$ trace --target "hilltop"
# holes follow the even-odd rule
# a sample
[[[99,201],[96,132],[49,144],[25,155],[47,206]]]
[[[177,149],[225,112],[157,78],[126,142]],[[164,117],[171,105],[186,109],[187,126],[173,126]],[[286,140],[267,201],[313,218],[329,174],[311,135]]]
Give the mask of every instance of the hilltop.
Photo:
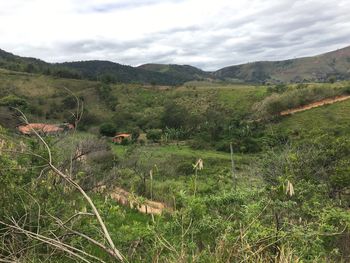
[[[213,77],[210,72],[206,72],[198,68],[188,65],[166,64],[156,64],[148,63],[150,64],[145,64],[138,67],[139,68],[150,71],[155,72],[164,73],[171,76],[184,82],[195,80],[209,79]]]

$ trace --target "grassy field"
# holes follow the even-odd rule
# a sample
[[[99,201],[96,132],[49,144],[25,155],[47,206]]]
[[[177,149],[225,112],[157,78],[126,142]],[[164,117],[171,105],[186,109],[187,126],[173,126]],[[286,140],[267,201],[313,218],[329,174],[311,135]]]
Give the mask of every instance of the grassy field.
[[[231,189],[233,181],[231,170],[231,158],[229,153],[225,153],[209,150],[193,150],[189,146],[183,145],[179,146],[175,145],[162,145],[130,146],[112,145],[112,150],[120,159],[120,167],[123,169],[133,169],[146,175],[148,182],[149,180],[148,172],[156,166],[156,171],[154,177],[154,197],[158,200],[170,203],[172,196],[182,191],[192,192],[193,183],[193,177],[195,173],[193,165],[199,158],[203,160],[204,165],[204,169],[198,172],[198,193],[203,195],[214,194],[217,192]],[[261,186],[262,180],[254,173],[255,161],[258,156],[239,154],[234,154],[235,172],[239,187],[244,187],[248,186],[253,188]],[[139,176],[129,171],[126,177],[121,176],[120,184],[131,191],[136,191],[135,186],[139,181]],[[135,182],[134,186],[129,182]]]
[[[154,157],[161,158],[166,158],[173,155],[176,156],[183,157],[209,159],[230,160],[230,154],[221,152],[205,150],[195,150],[190,148],[189,146],[183,145],[167,144],[163,145],[153,144],[154,145],[143,146],[139,146],[138,149],[143,153],[147,152]],[[112,147],[114,152],[119,156],[124,157],[131,146],[113,145]]]
[[[262,87],[250,86],[230,86],[226,88],[219,89],[218,94],[218,98],[221,103],[239,113],[244,114],[251,112],[253,104],[263,99],[267,94],[266,87],[260,86]]]

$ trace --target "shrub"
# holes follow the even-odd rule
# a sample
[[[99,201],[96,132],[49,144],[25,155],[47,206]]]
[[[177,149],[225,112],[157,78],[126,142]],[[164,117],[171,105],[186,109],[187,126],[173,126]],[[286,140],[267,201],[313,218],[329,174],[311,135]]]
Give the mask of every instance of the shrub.
[[[144,146],[145,144],[145,140],[144,139],[140,139],[139,142],[141,146]]]
[[[77,103],[74,97],[70,96],[65,97],[62,101],[62,107],[68,109],[70,109],[75,108]]]
[[[25,99],[18,97],[14,95],[9,95],[1,99],[0,100],[0,106],[18,107],[26,107],[27,105],[27,101]]]
[[[288,86],[284,84],[279,84],[275,86],[269,86],[267,90],[270,93],[283,93],[288,90]]]
[[[129,138],[123,138],[120,144],[126,146],[124,145],[129,145],[131,142]]]
[[[112,89],[111,86],[105,83],[100,87],[97,88],[97,92],[99,97],[105,104],[110,110],[115,111],[116,106],[118,102],[118,100],[116,96],[112,93]]]
[[[184,161],[179,161],[176,165],[176,171],[177,175],[184,175],[188,176],[193,174],[194,172],[193,168],[193,164],[192,160],[182,160]]]
[[[350,94],[350,86],[346,86],[344,89],[344,93],[346,94]]]
[[[183,107],[173,102],[170,102],[165,105],[163,114],[161,118],[161,120],[163,127],[176,128],[180,128],[184,126],[186,122],[188,114],[187,110]]]
[[[162,130],[158,129],[152,129],[147,132],[147,139],[152,141],[155,142],[159,142],[161,140],[162,134]]]
[[[337,79],[336,76],[330,76],[329,78],[328,76],[327,82],[331,83],[335,83]]]
[[[27,108],[27,112],[31,113],[31,114],[39,116],[43,116],[44,114],[44,112],[42,108],[34,104],[29,104]]]
[[[131,138],[133,142],[136,142],[138,139],[140,135],[140,129],[136,127],[132,129],[131,134],[132,134],[132,138]]]
[[[100,130],[100,134],[104,136],[111,137],[115,135],[116,133],[116,126],[114,124],[110,123],[103,123],[100,127],[99,132]]]
[[[93,113],[85,109],[81,120],[80,121],[78,127],[79,130],[86,130],[90,127],[95,124],[97,124],[101,123],[100,120],[100,118]],[[74,120],[69,120],[69,122],[72,122]]]

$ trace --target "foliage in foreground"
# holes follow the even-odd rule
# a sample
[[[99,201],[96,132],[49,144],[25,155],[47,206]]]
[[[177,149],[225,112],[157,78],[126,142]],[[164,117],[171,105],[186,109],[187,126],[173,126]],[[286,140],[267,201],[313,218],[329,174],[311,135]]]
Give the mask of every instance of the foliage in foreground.
[[[284,147],[277,152],[269,152],[259,162],[260,170],[248,176],[262,175],[265,180],[265,187],[249,188],[244,184],[240,184],[237,189],[226,190],[207,195],[200,191],[195,195],[193,191],[181,191],[173,196],[174,201],[173,212],[152,218],[120,206],[108,198],[103,199],[99,194],[90,193],[107,224],[116,245],[131,262],[235,262],[239,261],[254,262],[335,262],[348,259],[350,254],[348,246],[350,237],[349,231],[350,219],[347,209],[350,203],[347,194],[349,190],[348,174],[349,140],[345,139],[319,138],[308,145],[293,145]],[[90,214],[90,210],[73,189],[50,173],[40,173],[43,163],[36,155],[25,154],[28,150],[37,154],[42,154],[42,148],[36,140],[31,139],[25,144],[14,144],[4,137],[1,152],[1,184],[0,197],[1,206],[0,221],[2,222],[0,255],[25,262],[46,260],[50,262],[77,262],[67,254],[20,232],[8,231],[4,224],[16,224],[29,231],[61,240],[107,262],[113,262],[103,251],[77,235],[68,235],[69,231],[58,222],[67,222],[67,227],[94,237],[98,237],[97,225],[92,216],[80,216],[69,219],[77,212]],[[101,157],[106,160],[109,148],[97,141],[91,145],[91,137],[89,143],[76,141],[68,144],[71,151],[77,145],[81,151],[88,149],[89,153],[84,166],[73,166],[74,179],[89,188],[99,182],[92,180],[94,174],[105,173],[114,167],[103,166],[99,168],[94,161]],[[50,142],[60,147],[54,150],[58,157],[62,147],[68,150],[66,144]],[[57,158],[60,165],[67,165],[64,159]]]

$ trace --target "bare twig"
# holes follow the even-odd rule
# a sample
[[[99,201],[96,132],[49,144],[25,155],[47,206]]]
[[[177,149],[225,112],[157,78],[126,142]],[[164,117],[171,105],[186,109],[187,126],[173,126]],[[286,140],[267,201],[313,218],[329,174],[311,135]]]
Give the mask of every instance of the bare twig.
[[[36,130],[32,128],[32,131],[45,147],[48,158],[47,159],[47,164],[54,173],[65,180],[69,184],[79,191],[84,198],[88,203],[93,211],[94,214],[102,230],[103,234],[107,241],[111,249],[106,249],[107,252],[115,258],[124,263],[124,258],[118,249],[116,248],[107,228],[98,210],[92,200],[89,196],[80,185],[73,180],[67,175],[57,168],[53,163],[53,158],[50,146],[48,144],[45,140]],[[75,95],[71,93],[75,98],[77,102],[77,112],[73,115],[75,118],[75,130],[78,123],[81,119],[82,115],[83,106]],[[28,120],[25,115],[20,109],[16,109],[21,115],[24,123],[29,124]],[[38,239],[38,234],[33,233],[31,235]],[[45,240],[45,237],[39,237],[44,240]],[[63,248],[59,244],[58,248]],[[66,248],[64,250],[69,253]],[[31,234],[27,233],[29,235]]]

